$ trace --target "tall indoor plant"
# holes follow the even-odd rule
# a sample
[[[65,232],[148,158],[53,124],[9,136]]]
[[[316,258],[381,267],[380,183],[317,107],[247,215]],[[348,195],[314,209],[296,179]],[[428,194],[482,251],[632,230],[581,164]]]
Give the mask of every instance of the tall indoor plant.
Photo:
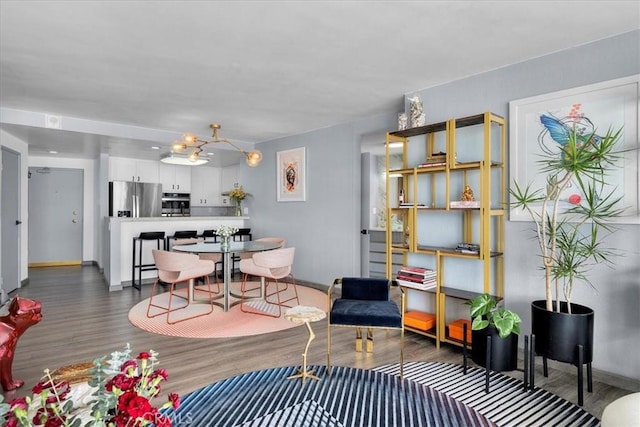
[[[603,135],[596,133],[596,128],[588,118],[574,111],[563,120],[548,114],[541,114],[540,120],[545,129],[538,138],[541,150],[539,161],[540,172],[547,175],[545,189],[533,190],[531,184],[524,186],[517,182],[510,190],[513,208],[520,208],[527,212],[533,222],[545,283],[545,299],[532,302],[532,332],[535,337],[535,351],[542,357],[577,365],[590,364],[593,356],[594,313],[591,308],[573,303],[571,299],[574,284],[579,280],[592,286],[588,276],[590,269],[597,264],[611,264],[618,251],[604,246],[602,239],[615,230],[610,220],[621,215],[623,210],[620,206],[621,198],[611,186],[610,177],[622,157],[618,145],[622,135],[622,129],[614,130],[610,128]]]
[[[552,138],[538,138],[541,145],[540,172],[547,174],[547,189],[532,190],[530,184],[524,187],[516,181],[511,189],[512,207],[524,209],[533,221],[545,280],[545,294],[546,310],[560,311],[561,294],[571,313],[571,297],[574,283],[579,280],[591,285],[587,273],[596,264],[611,263],[616,251],[602,246],[602,238],[613,231],[610,220],[621,215],[622,210],[619,206],[622,197],[615,196],[613,190],[607,191],[607,175],[617,167],[616,163],[620,157],[617,145],[622,134],[622,129],[616,130],[609,129],[604,136],[597,135],[594,129],[586,133],[582,124],[575,121],[563,122],[552,116],[543,114],[541,120]],[[571,185],[575,189],[567,199],[566,191]]]

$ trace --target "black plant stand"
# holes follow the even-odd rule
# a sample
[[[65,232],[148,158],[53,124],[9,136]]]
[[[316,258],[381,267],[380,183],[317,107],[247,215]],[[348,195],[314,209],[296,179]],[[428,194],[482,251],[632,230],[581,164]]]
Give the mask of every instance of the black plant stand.
[[[487,337],[485,361],[485,392],[490,393],[490,377],[492,362],[492,337],[488,335]],[[529,353],[528,346],[528,337],[525,336],[525,357],[523,381],[524,386],[524,390],[527,390],[530,384],[533,390],[533,379],[532,374],[529,373],[529,365],[527,362],[527,354]],[[467,326],[466,322],[463,326],[463,372],[466,376],[467,372],[468,347],[467,338]]]
[[[581,345],[577,345],[576,348],[577,371],[578,405],[583,407],[583,392],[584,386],[583,365],[586,364],[587,372],[587,390],[589,393],[593,392],[592,375],[592,363],[590,362],[584,363],[584,347]],[[533,389],[535,369],[535,348],[534,341],[535,337],[533,334],[532,336],[530,368],[531,374],[531,389]],[[548,377],[548,364],[547,357],[543,356],[542,358],[543,362],[543,374],[545,378]]]

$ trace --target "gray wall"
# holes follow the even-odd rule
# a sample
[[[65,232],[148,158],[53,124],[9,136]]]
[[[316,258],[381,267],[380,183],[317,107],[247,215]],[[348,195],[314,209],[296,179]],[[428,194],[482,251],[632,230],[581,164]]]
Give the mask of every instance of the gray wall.
[[[255,236],[277,235],[286,238],[288,245],[297,247],[294,273],[299,279],[328,284],[335,277],[358,274],[360,254],[359,242],[360,194],[360,141],[363,136],[379,130],[382,142],[385,131],[397,128],[396,113],[353,122],[260,144],[265,159],[259,168],[243,167],[241,174],[247,190],[255,196],[249,201]],[[428,123],[490,111],[508,117],[508,101],[632,75],[640,73],[640,30],[539,58],[437,87],[417,91],[423,100]],[[627,252],[627,256],[617,262],[615,270],[603,268],[594,272],[592,279],[598,290],[580,286],[574,292],[574,302],[593,307],[596,313],[594,368],[640,380],[640,309],[640,282],[640,225],[626,225],[607,243]],[[536,264],[536,250],[528,223],[507,222],[506,231],[506,304],[524,317],[524,333],[530,332],[530,301],[544,297],[541,276]],[[277,151],[304,146],[307,150],[307,202],[276,203],[275,155]],[[398,112],[403,108],[399,98]]]

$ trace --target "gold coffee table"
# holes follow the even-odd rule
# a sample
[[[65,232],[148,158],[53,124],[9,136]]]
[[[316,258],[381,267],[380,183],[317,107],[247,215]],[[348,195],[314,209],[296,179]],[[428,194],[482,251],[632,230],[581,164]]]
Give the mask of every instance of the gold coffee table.
[[[302,368],[298,373],[290,376],[287,378],[289,379],[301,378],[303,385],[306,378],[320,380],[320,378],[313,374],[313,371],[307,370],[307,354],[310,343],[316,337],[309,323],[324,319],[326,316],[326,312],[316,307],[308,306],[301,306],[299,305],[288,309],[283,316],[288,320],[299,324],[304,323],[308,329],[309,335],[302,357],[303,357]]]

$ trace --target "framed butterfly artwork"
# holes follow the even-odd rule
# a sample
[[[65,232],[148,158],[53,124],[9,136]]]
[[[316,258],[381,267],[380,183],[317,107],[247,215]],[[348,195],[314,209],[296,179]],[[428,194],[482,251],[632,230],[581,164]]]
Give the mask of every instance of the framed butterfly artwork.
[[[583,143],[596,143],[610,130],[623,129],[616,150],[619,154],[616,164],[607,175],[602,190],[603,194],[611,194],[615,197],[622,197],[623,215],[615,220],[617,223],[640,224],[640,149],[639,134],[640,110],[639,105],[640,75],[628,77],[512,101],[509,105],[510,116],[509,147],[510,188],[516,182],[519,186],[530,185],[531,190],[545,192],[548,175],[542,169],[540,158],[544,155],[555,155],[562,156],[563,146],[567,143],[570,132],[578,132],[578,139],[583,138]],[[559,209],[568,210],[586,196],[580,193],[578,185],[569,185],[562,194]],[[522,209],[511,207],[509,217],[510,221],[531,221],[531,216]]]

